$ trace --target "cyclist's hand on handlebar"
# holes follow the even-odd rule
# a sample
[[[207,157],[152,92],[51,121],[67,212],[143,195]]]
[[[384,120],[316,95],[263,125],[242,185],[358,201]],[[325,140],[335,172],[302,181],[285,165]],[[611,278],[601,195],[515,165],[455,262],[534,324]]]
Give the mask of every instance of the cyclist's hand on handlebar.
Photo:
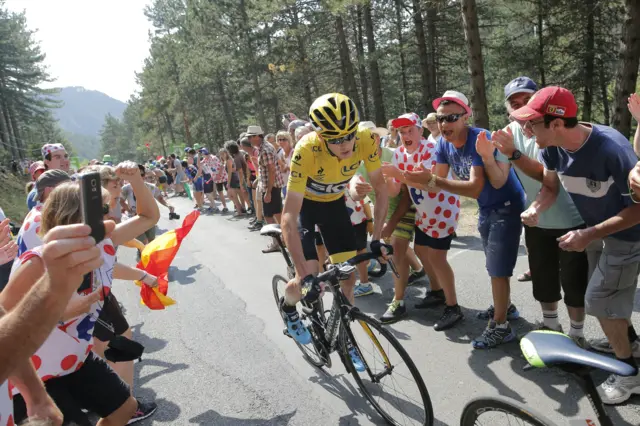
[[[307,302],[315,302],[319,297],[321,293],[322,289],[319,282],[313,275],[308,275],[300,280],[300,286],[302,294],[302,299]]]

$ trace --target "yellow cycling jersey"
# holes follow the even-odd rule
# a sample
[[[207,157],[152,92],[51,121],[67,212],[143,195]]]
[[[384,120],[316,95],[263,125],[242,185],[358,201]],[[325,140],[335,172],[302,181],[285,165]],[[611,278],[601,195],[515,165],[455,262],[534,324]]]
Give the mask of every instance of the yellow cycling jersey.
[[[326,202],[334,201],[342,197],[351,179],[363,160],[367,171],[369,174],[382,166],[378,153],[378,148],[374,138],[369,129],[357,130],[353,154],[350,158],[341,160],[330,152],[323,141],[314,133],[309,134],[296,144],[290,166],[290,173],[287,188],[287,192],[291,191],[304,194],[304,198],[315,201]]]

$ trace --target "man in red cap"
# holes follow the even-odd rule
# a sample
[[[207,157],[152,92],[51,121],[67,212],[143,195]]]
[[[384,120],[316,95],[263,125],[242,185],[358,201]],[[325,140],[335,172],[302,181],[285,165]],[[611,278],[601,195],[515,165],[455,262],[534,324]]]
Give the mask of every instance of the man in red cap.
[[[585,307],[588,314],[597,317],[609,343],[598,342],[594,347],[615,352],[616,358],[638,369],[632,353],[631,343],[637,339],[634,329],[629,326],[640,267],[640,204],[640,198],[634,199],[629,190],[628,177],[638,161],[629,142],[624,136],[611,127],[587,123],[579,123],[577,119],[577,105],[571,91],[551,85],[535,93],[527,105],[513,112],[512,116],[523,123],[536,137],[536,142],[542,150],[541,157],[545,174],[555,174],[571,197],[588,228],[570,231],[558,238],[560,248],[567,251],[587,251],[592,271],[585,297]],[[604,403],[613,404],[624,402],[634,393],[640,393],[640,374],[630,377],[612,376],[600,386],[599,393]],[[557,194],[559,188],[546,185],[548,192]]]
[[[478,314],[478,318],[490,320],[483,334],[472,341],[475,349],[487,349],[514,340],[516,336],[508,321],[520,317],[515,305],[510,304],[510,281],[516,262],[522,226],[520,216],[524,208],[524,192],[507,158],[497,152],[489,140],[487,130],[471,127],[465,124],[472,112],[465,94],[455,91],[447,91],[443,96],[433,101],[433,106],[436,110],[436,118],[441,134],[437,144],[435,173],[428,168],[421,167],[416,171],[404,171],[405,177],[410,185],[434,193],[442,191],[477,199],[480,210],[478,228],[482,239],[486,260],[486,268],[491,279],[494,305]],[[507,180],[490,173],[493,168],[484,165],[497,165],[498,169],[507,174]],[[450,169],[456,179],[449,178]]]

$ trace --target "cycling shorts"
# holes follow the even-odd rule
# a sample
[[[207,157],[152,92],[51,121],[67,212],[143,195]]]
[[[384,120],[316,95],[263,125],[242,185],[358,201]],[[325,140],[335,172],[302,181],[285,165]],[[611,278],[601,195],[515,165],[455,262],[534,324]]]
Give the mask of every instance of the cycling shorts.
[[[321,236],[332,263],[339,263],[349,260],[357,254],[356,249],[357,245],[355,231],[345,204],[344,196],[337,200],[328,202],[313,201],[305,198],[299,216],[299,229],[304,253],[306,260],[319,260],[316,249],[315,226],[317,225],[320,230]]]

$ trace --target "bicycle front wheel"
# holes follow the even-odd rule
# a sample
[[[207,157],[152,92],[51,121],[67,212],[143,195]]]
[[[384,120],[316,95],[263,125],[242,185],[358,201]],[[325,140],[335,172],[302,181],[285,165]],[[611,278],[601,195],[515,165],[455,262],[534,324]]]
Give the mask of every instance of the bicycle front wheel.
[[[383,418],[391,425],[411,425],[432,426],[434,419],[431,401],[425,384],[416,366],[406,351],[395,337],[375,319],[359,311],[352,311],[350,324],[343,326],[341,343],[343,359],[348,370],[352,375],[364,395]],[[365,366],[365,371],[358,372],[352,362],[354,351]]]
[[[492,425],[490,426],[513,425],[552,426],[556,426],[549,419],[529,408],[517,402],[507,398],[497,396],[495,397],[483,397],[475,399],[466,404],[461,417],[460,426]]]
[[[306,345],[301,344],[291,337],[303,354],[304,358],[310,363],[316,367],[320,368],[327,364],[328,355],[322,343],[321,333],[323,324],[318,319],[304,313],[300,308],[301,304],[299,303],[297,308],[303,323],[307,328],[311,334],[312,338],[312,342]],[[277,307],[286,329],[287,320],[284,313],[282,312],[280,303],[285,294],[285,289],[288,282],[285,278],[279,275],[274,275],[272,282],[272,287],[275,300]],[[322,301],[318,300],[320,315],[324,315]]]

